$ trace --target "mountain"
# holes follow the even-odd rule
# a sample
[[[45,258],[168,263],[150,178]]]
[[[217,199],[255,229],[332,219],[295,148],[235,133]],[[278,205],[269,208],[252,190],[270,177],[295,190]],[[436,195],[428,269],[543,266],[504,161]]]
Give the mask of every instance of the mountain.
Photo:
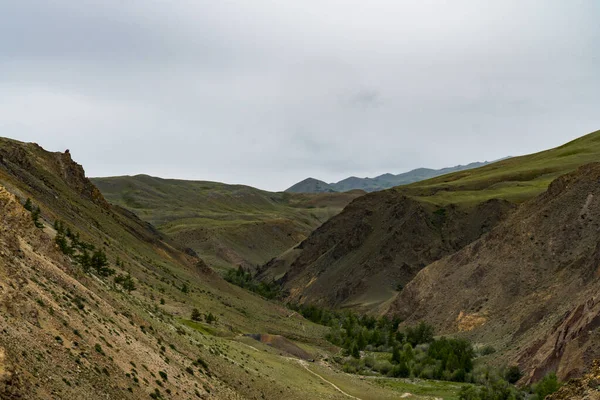
[[[356,199],[339,214],[317,229],[301,244],[286,251],[260,268],[260,278],[265,281],[278,280],[290,294],[289,298],[296,301],[379,312],[385,311],[397,292],[412,280],[419,271],[431,263],[455,252],[492,230],[515,210],[517,205],[544,192],[552,180],[600,157],[600,130],[554,149],[526,156],[511,158],[478,168],[454,173],[384,191],[372,193]]]
[[[285,192],[290,193],[328,193],[337,191],[331,185],[319,180],[312,178],[308,178],[300,182],[285,190]]]
[[[378,191],[388,189],[396,186],[409,184],[458,171],[466,170],[480,167],[491,163],[490,162],[476,162],[465,165],[460,165],[437,170],[425,168],[416,169],[408,172],[395,175],[389,173],[378,176],[374,178],[366,178],[350,177],[335,183],[328,184],[322,181],[312,178],[308,178],[294,185],[286,190],[286,192],[297,193],[347,192],[353,190],[362,190],[368,192]]]
[[[526,202],[493,230],[459,251],[425,267],[401,292],[391,305],[388,313],[400,316],[408,322],[422,320],[433,322],[445,332],[468,331],[470,337],[482,342],[493,343],[496,349],[501,349],[507,358],[517,361],[523,370],[529,371],[525,381],[536,381],[550,371],[556,371],[561,380],[582,375],[591,360],[600,357],[600,304],[597,299],[600,294],[600,163],[593,163],[553,180],[546,192]]]
[[[110,203],[117,204],[134,212],[141,218],[155,226],[162,232],[183,246],[191,249],[213,267],[223,270],[241,265],[250,269],[260,265],[305,239],[310,232],[339,212],[352,200],[364,194],[364,192],[305,194],[267,192],[247,186],[200,181],[188,181],[156,178],[145,175],[91,179]]]
[[[167,237],[123,208],[109,204],[69,153],[49,153],[38,145],[0,138],[0,399],[80,399],[99,398],[122,399],[227,399],[266,398],[306,399],[307,393],[316,398],[345,399],[348,393],[365,398],[367,393],[378,398],[393,398],[396,392],[345,374],[334,373],[331,367],[303,360],[307,353],[321,363],[338,350],[322,339],[329,328],[314,324],[285,308],[225,282],[200,259],[187,253]],[[267,338],[272,342],[264,343],[244,334]],[[200,319],[191,321],[192,309],[197,309]],[[336,382],[334,388],[323,375]]]

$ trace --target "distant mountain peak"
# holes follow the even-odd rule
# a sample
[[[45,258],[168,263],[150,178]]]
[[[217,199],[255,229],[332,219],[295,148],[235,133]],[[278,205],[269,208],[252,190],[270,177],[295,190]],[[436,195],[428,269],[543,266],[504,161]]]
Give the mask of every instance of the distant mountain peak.
[[[441,169],[419,168],[403,173],[395,175],[391,173],[386,173],[373,178],[366,177],[362,178],[351,176],[335,183],[328,183],[311,177],[300,182],[287,189],[286,192],[295,193],[345,192],[353,190],[363,190],[369,192],[373,192],[388,189],[393,187],[412,183],[458,171],[477,168],[492,163],[487,161],[482,162],[473,162],[466,165],[458,165]],[[510,157],[500,159],[503,160]]]
[[[319,193],[338,192],[331,185],[323,181],[310,177],[309,177],[285,190],[285,192],[294,193]]]

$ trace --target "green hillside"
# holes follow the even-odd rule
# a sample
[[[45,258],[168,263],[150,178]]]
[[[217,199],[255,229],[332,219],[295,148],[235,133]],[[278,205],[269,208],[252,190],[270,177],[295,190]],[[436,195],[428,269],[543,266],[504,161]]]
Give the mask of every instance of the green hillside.
[[[418,199],[440,205],[451,204],[473,204],[494,198],[503,199],[518,203],[533,197],[544,191],[552,180],[559,176],[572,171],[584,164],[600,160],[600,131],[596,131],[556,148],[529,155],[507,159],[475,169],[457,172],[405,186],[394,188],[402,193]]]
[[[240,185],[230,185],[214,182],[177,180],[156,178],[144,175],[129,177],[96,178],[92,180],[109,202],[120,205],[135,212],[139,217],[149,222],[184,246],[191,248],[210,264],[220,270],[241,265],[251,267],[262,264],[306,238],[310,232],[338,213],[353,199],[364,192],[309,194],[274,193]]]

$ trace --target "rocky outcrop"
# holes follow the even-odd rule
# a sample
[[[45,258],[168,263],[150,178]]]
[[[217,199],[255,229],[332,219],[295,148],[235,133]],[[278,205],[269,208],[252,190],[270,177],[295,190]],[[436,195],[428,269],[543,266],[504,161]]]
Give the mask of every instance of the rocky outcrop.
[[[457,252],[427,266],[406,287],[389,308],[389,314],[402,317],[409,323],[420,320],[430,321],[447,333],[458,332],[465,315],[480,318],[468,333],[474,340],[494,344],[501,352],[504,361],[517,362],[526,373],[524,381],[535,381],[550,371],[556,371],[561,380],[581,375],[592,359],[600,357],[600,336],[597,332],[600,321],[600,163],[593,163],[555,180],[545,193],[525,203],[513,214],[489,233]]]

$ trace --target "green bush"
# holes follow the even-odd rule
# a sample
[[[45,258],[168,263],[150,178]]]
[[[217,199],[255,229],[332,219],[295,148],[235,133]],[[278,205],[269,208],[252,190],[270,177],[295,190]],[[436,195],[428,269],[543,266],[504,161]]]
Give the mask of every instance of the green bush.
[[[551,394],[557,391],[560,387],[557,377],[555,373],[550,373],[540,380],[534,387],[534,391],[537,400],[543,400],[546,396]]]

